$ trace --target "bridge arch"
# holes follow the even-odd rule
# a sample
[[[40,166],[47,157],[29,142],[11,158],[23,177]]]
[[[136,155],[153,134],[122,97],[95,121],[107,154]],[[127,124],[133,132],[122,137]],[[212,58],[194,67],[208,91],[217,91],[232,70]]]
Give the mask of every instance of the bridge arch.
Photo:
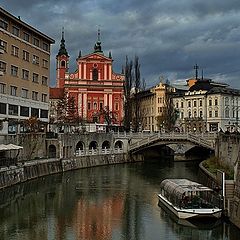
[[[109,149],[111,145],[109,141],[105,140],[102,144],[102,149]]]
[[[117,140],[114,145],[114,148],[118,148],[123,149],[123,142],[121,140]]]
[[[51,158],[56,158],[56,154],[57,156],[56,151],[56,146],[52,144],[50,146],[49,144],[48,151],[48,157]]]
[[[89,150],[93,149],[97,149],[98,147],[98,143],[95,141],[91,141],[89,145]]]

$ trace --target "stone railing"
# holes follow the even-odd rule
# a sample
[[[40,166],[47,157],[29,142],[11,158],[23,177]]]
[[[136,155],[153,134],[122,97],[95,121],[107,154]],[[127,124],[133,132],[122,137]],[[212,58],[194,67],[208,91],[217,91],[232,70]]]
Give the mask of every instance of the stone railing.
[[[140,140],[131,144],[131,142],[129,147],[130,151],[132,151],[138,148],[149,145],[150,144],[159,141],[169,141],[169,143],[177,141],[188,141],[202,146],[210,149],[214,150],[214,145],[215,141],[214,140],[216,136],[212,134],[203,134],[183,133],[178,133],[174,132],[170,133],[163,133],[159,132],[157,133],[150,133],[146,137],[146,135]],[[212,139],[213,140],[208,140],[208,139]],[[141,134],[142,133],[138,134],[141,135]]]
[[[107,148],[101,149],[101,148],[99,149],[89,149],[83,150],[79,149],[75,151],[75,156],[84,156],[97,155],[101,155],[114,154],[123,153],[123,149],[121,148]]]

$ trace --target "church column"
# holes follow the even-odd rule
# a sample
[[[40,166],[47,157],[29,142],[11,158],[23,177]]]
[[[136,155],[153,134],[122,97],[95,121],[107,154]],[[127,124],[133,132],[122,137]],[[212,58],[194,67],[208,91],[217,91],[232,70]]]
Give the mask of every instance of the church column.
[[[84,105],[83,110],[83,118],[87,118],[87,93],[84,93],[83,96],[83,107]]]
[[[109,65],[109,80],[112,80],[112,65]]]
[[[104,80],[108,79],[107,78],[107,64],[104,64]]]
[[[82,116],[82,95],[80,92],[78,95],[78,115]]]
[[[108,106],[108,96],[105,92],[104,97],[104,106]]]
[[[113,107],[112,109],[113,105],[113,98],[112,100],[113,96],[112,94],[109,94],[109,110],[112,111]]]
[[[82,79],[82,64],[80,62],[79,66],[78,70],[79,68],[79,79]]]
[[[84,63],[83,77],[85,81],[86,79],[86,63]]]

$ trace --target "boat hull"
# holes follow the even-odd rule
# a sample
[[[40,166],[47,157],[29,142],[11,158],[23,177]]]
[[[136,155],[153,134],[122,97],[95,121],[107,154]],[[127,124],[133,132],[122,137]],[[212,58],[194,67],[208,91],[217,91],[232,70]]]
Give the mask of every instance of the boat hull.
[[[160,194],[158,194],[159,201],[172,212],[179,218],[181,219],[198,218],[216,218],[216,219],[220,218],[222,214],[222,210],[218,208],[207,209],[203,208],[189,209],[179,208],[175,206]]]

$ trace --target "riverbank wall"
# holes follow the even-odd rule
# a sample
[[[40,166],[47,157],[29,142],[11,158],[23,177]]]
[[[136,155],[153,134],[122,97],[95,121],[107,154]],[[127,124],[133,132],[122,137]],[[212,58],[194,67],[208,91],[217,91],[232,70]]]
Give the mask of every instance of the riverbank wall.
[[[229,219],[233,224],[240,228],[240,137],[239,133],[234,133],[228,134],[220,133],[216,141],[215,146],[215,155],[219,161],[219,164],[234,170],[234,180],[225,180],[224,184],[225,188],[224,199],[224,213]],[[221,173],[214,175],[212,174],[200,164],[200,179],[202,179],[203,183],[213,189],[218,188],[222,189],[222,184]]]
[[[83,168],[93,167],[106,165],[127,163],[132,162],[141,161],[141,159],[134,159],[130,158],[126,153],[120,153],[116,154],[112,154],[94,155],[74,157],[67,159],[53,159],[37,160],[21,163],[16,164],[18,165],[6,167],[0,169],[0,190],[10,186],[24,182],[33,179],[48,175],[65,172],[66,171],[75,170]]]

